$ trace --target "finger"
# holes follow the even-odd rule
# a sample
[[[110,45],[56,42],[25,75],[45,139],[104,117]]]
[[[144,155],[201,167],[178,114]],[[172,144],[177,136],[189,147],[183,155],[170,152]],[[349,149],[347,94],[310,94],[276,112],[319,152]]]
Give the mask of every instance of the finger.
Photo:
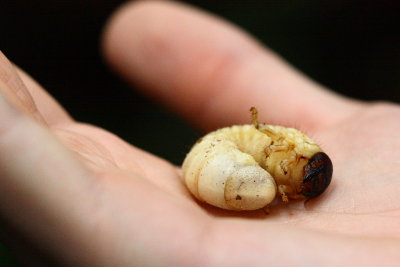
[[[5,83],[6,86],[2,86],[1,92],[16,108],[34,118],[38,121],[49,125],[57,123],[62,123],[66,121],[70,121],[71,119],[62,107],[39,85],[28,75],[20,69],[13,65],[0,51],[0,80]]]
[[[249,122],[249,108],[254,105],[259,109],[263,120],[273,123],[296,125],[311,129],[328,126],[345,118],[354,111],[357,105],[342,97],[321,89],[321,86],[309,80],[291,67],[275,54],[233,26],[215,17],[178,3],[144,1],[124,6],[113,16],[104,34],[104,49],[106,56],[113,66],[129,81],[140,84],[144,93],[156,99],[204,128],[210,128],[242,122]]]

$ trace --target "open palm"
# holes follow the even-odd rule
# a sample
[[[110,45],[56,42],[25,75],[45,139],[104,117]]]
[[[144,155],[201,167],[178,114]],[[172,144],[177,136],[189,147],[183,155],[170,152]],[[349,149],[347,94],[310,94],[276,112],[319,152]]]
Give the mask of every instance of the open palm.
[[[190,8],[171,3],[142,2],[122,7],[110,22],[105,32],[104,49],[110,63],[130,81],[140,84],[144,92],[164,103],[203,129],[208,130],[221,126],[249,122],[248,107],[257,105],[262,121],[298,127],[316,139],[332,159],[334,167],[333,183],[321,197],[305,202],[297,202],[273,207],[268,215],[263,210],[243,213],[223,211],[195,201],[183,185],[180,169],[161,159],[126,143],[112,134],[93,126],[76,122],[37,84],[22,71],[17,70],[2,56],[0,63],[0,175],[0,211],[42,248],[57,256],[62,262],[108,266],[121,265],[214,266],[223,264],[229,266],[339,264],[354,262],[360,264],[399,263],[400,232],[400,141],[396,138],[400,128],[400,107],[388,103],[367,104],[347,99],[325,90],[292,69],[272,53],[241,32],[216,18]]]

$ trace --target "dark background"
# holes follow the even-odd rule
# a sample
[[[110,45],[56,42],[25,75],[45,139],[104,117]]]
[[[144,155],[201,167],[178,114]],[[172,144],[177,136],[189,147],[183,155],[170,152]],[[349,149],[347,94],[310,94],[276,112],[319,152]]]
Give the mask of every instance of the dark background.
[[[112,11],[125,0],[83,0],[79,1],[53,0],[1,0],[0,5],[0,48],[11,60],[24,69],[40,82],[50,93],[56,97],[77,120],[92,123],[114,132],[129,142],[163,157],[176,164],[180,164],[185,154],[199,134],[174,115],[150,102],[117,77],[105,64],[100,54],[99,41],[102,28]],[[337,0],[323,1],[319,0],[299,1],[280,0],[266,1],[183,1],[202,7],[227,19],[247,30],[298,68],[317,81],[343,94],[367,100],[388,100],[400,102],[400,37],[397,25],[400,21],[400,7],[392,1],[349,1]],[[15,265],[28,261],[32,255],[19,253],[18,245],[21,238],[7,223],[0,220],[0,265]],[[154,130],[154,123],[158,124],[158,130]]]

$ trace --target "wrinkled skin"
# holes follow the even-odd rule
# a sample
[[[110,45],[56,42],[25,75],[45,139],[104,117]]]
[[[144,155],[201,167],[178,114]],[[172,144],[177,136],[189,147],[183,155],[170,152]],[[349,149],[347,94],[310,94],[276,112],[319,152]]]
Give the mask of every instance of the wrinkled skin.
[[[308,265],[375,265],[390,266],[400,262],[400,139],[400,109],[398,105],[383,103],[363,103],[336,95],[309,80],[291,68],[272,52],[225,22],[196,10],[173,3],[141,2],[123,6],[111,19],[104,34],[103,46],[108,62],[129,81],[140,85],[144,93],[163,103],[205,131],[228,125],[248,122],[248,107],[257,106],[261,117],[270,124],[296,125],[320,143],[333,162],[334,172],[331,184],[323,195],[305,203],[301,201],[272,209],[267,216],[264,211],[231,213],[197,203],[184,188],[179,168],[162,159],[131,146],[110,133],[96,127],[76,122],[41,87],[1,56],[0,67],[0,211],[2,216],[19,229],[38,246],[65,263],[96,266],[134,265],[169,266],[214,266],[223,263],[227,266]]]

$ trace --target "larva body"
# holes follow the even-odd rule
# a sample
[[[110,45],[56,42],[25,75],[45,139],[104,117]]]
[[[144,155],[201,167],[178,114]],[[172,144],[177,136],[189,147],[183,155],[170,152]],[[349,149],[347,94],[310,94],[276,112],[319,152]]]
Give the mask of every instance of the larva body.
[[[220,208],[234,210],[254,210],[264,207],[273,201],[278,192],[281,196],[283,201],[308,197],[314,197],[322,193],[329,184],[332,173],[332,164],[329,158],[315,142],[296,129],[261,124],[243,125],[224,128],[208,134],[199,140],[193,147],[187,156],[182,167],[185,183],[192,194],[198,199]]]

